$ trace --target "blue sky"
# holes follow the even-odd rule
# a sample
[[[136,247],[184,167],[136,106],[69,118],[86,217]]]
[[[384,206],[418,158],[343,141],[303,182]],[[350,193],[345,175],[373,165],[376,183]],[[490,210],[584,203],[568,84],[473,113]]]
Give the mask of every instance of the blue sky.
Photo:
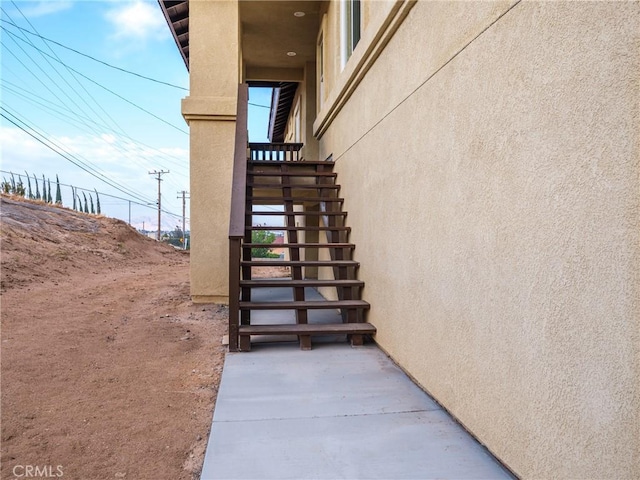
[[[163,229],[172,229],[181,223],[182,202],[177,192],[189,190],[188,147],[188,128],[180,113],[180,100],[188,94],[188,73],[156,1],[134,0],[88,1],[1,1],[1,113],[94,174],[90,174],[45,146],[4,118],[0,118],[1,177],[8,177],[7,171],[54,179],[57,174],[61,183],[104,193],[100,199],[103,213],[126,221],[129,217],[129,201],[110,198],[106,193],[151,206],[131,204],[131,223],[138,228],[156,229],[156,210],[157,182],[148,172],[154,170],[170,170],[162,179],[162,207],[175,215],[163,214]],[[249,105],[250,141],[265,141],[269,109]],[[180,87],[176,88],[137,77],[106,66],[32,34],[36,34],[115,66]],[[270,90],[251,89],[250,103],[269,106]],[[71,206],[71,188],[62,187],[64,205]]]

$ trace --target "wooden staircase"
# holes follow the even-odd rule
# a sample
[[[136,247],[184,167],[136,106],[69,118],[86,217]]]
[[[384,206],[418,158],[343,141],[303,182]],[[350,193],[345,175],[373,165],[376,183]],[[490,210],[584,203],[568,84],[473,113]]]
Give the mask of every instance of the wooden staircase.
[[[351,258],[355,245],[349,242],[350,227],[345,224],[346,214],[342,209],[343,199],[339,197],[340,185],[337,184],[332,162],[297,161],[297,149],[291,149],[290,144],[280,144],[284,154],[254,155],[255,146],[247,162],[244,190],[244,221],[242,241],[234,246],[231,234],[230,265],[230,350],[250,351],[251,337],[258,335],[296,335],[303,350],[311,349],[311,337],[324,335],[346,335],[353,345],[362,345],[364,336],[376,334],[375,326],[365,322],[365,313],[370,304],[360,299],[364,283],[356,278],[359,264]],[[284,259],[270,260],[252,258],[252,249],[265,246],[252,241],[252,232],[257,230],[285,233],[285,242],[276,246],[289,252]],[[252,320],[252,313],[270,310],[295,312],[295,323],[281,323],[264,325]],[[290,289],[291,301],[256,300],[256,289],[281,288]],[[290,270],[290,277],[285,279],[255,278],[254,268],[267,266],[286,267]],[[311,311],[332,309],[340,313],[332,323],[315,323]],[[326,290],[331,288],[337,300],[308,299],[309,288]],[[254,225],[255,219],[280,216],[283,220],[273,225]],[[279,205],[282,211],[273,211],[273,205]],[[239,261],[235,261],[234,255],[240,255]],[[267,144],[271,150],[275,144]]]

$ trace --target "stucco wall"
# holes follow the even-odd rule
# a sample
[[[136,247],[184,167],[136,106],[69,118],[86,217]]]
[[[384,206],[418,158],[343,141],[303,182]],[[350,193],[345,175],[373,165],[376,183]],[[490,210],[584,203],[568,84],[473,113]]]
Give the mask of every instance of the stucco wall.
[[[639,47],[640,4],[636,2],[418,2],[320,140],[320,159],[333,153],[360,266],[360,278],[367,282],[363,297],[373,305],[368,319],[377,326],[377,342],[519,476],[526,478],[640,478],[640,284]]]
[[[190,94],[182,102],[182,112],[190,127],[191,250],[190,273],[190,294],[195,303],[228,303],[228,237],[232,171],[234,155],[235,125],[239,75],[238,5],[236,1],[215,1],[193,0],[190,4],[189,34],[190,38]],[[226,28],[212,28],[212,17]]]

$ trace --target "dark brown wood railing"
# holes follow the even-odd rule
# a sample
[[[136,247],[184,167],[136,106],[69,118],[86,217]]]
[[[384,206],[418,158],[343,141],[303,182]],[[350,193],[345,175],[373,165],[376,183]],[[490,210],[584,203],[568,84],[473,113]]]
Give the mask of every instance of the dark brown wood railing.
[[[238,352],[239,305],[240,289],[240,274],[242,241],[245,234],[246,182],[248,143],[247,123],[248,89],[247,84],[240,84],[238,92],[234,160],[231,199],[229,233],[229,352]]]
[[[249,143],[250,157],[251,161],[301,161],[300,155],[300,151],[303,145],[302,143]]]

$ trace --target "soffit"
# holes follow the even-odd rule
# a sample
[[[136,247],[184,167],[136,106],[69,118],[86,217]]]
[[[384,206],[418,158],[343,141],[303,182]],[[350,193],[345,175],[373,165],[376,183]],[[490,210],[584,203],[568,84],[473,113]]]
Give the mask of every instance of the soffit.
[[[294,68],[302,68],[306,62],[314,62],[316,54],[316,42],[319,26],[320,1],[287,1],[243,0],[238,3],[242,32],[242,48],[245,64],[249,67]],[[304,12],[305,16],[299,17],[295,16],[294,12]],[[296,52],[296,56],[288,56],[286,52]]]
[[[304,69],[306,62],[315,62],[316,52],[316,43],[320,22],[320,9],[322,1],[302,0],[239,0],[239,7],[243,59],[247,67],[275,69]],[[189,70],[189,9],[188,0],[157,0],[160,6],[187,68]],[[271,141],[282,141],[287,119],[297,86],[296,82],[280,82],[272,80],[263,84],[279,89],[275,102],[272,106],[269,129]],[[296,52],[295,56],[286,55],[289,52]],[[304,16],[293,15],[301,11]]]
[[[189,8],[187,0],[157,0],[160,6],[176,43],[188,70],[189,66]]]
[[[316,40],[320,23],[319,16],[321,1],[303,0],[239,0],[239,11],[241,27],[243,57],[246,65],[250,67],[285,68],[303,68],[305,63],[315,61],[316,49]],[[160,6],[187,68],[189,68],[189,9],[188,0],[157,0]],[[295,12],[303,12],[304,16],[294,16]],[[288,56],[287,52],[295,52],[296,56]]]

